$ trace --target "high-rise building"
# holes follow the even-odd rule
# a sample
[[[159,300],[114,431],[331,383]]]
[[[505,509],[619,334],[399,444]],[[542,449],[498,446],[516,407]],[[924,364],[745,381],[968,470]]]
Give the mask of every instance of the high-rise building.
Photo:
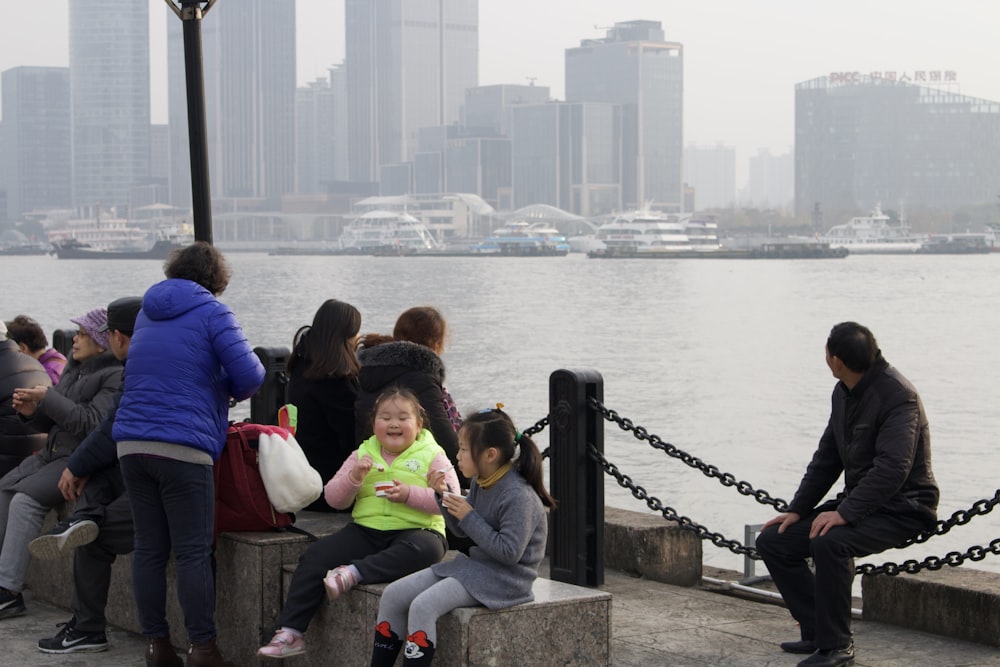
[[[328,79],[317,79],[306,86],[298,88],[296,94],[296,183],[295,192],[300,193],[319,193],[326,192],[330,183],[334,182],[334,96]]]
[[[621,208],[621,129],[620,106],[614,104],[552,102],[544,104],[511,106],[511,155],[513,179],[513,209],[535,204],[547,204],[583,216],[593,216],[612,212]]]
[[[466,89],[478,85],[478,0],[345,0],[346,38],[350,177],[352,181],[369,182],[379,180],[382,166],[409,163],[417,153],[419,128],[449,125],[459,121]]]
[[[211,196],[229,198],[277,198],[294,191],[295,167],[295,115],[296,79],[295,0],[241,0],[216,4],[202,22],[202,40]],[[186,84],[184,69],[183,25],[171,12],[168,16],[168,69],[169,121],[171,136],[171,202],[176,206],[191,206],[191,193]]]
[[[691,144],[684,149],[684,164],[683,168],[684,182],[695,190],[695,207],[699,210],[730,207],[734,204],[736,192],[735,185],[735,148],[722,145],[702,147]]]
[[[544,86],[509,84],[478,86],[466,90],[462,124],[467,128],[479,130],[485,136],[509,136],[509,107],[519,104],[537,104],[550,101],[550,87]]]
[[[69,42],[70,102],[72,130],[72,199],[74,206],[85,208],[117,209],[118,216],[128,214],[130,188],[146,183],[149,171],[150,147],[149,3],[114,0],[69,0]]]
[[[648,205],[666,210],[682,210],[683,108],[683,46],[678,43],[665,41],[660,21],[630,21],[616,24],[607,31],[605,39],[583,39],[579,47],[567,49],[565,55],[566,101],[616,103],[622,107],[622,197],[627,208]]]
[[[952,210],[963,205],[995,203],[1000,172],[1000,103],[957,94],[947,87],[939,88],[893,78],[856,73],[834,73],[795,85],[795,211],[800,216],[821,210],[827,225],[872,209],[877,205],[911,213],[922,211]],[[907,79],[934,81],[926,72],[915,72]]]
[[[791,152],[773,156],[767,148],[761,148],[756,155],[749,158],[749,162],[747,196],[751,205],[760,208],[785,210],[790,212],[793,208],[794,192],[794,161]]]
[[[69,69],[61,67],[15,67],[0,74],[0,90],[2,94],[2,151],[0,155],[0,180],[7,189],[7,217],[15,221],[26,211],[71,207],[71,146]]]

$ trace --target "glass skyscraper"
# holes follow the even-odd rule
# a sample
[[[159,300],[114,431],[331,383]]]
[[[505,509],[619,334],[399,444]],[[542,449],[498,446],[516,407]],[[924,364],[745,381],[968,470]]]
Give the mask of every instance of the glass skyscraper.
[[[15,220],[28,211],[55,208],[69,208],[71,204],[71,146],[69,69],[62,67],[16,67],[3,72],[1,81],[3,125],[1,129],[3,150],[0,154],[0,177],[7,190],[7,215]]]
[[[614,24],[603,39],[584,39],[579,47],[567,49],[565,55],[566,101],[599,102],[622,105],[622,196],[625,207],[639,207],[648,203],[657,208],[679,211],[682,207],[683,105],[683,48],[681,44],[666,41],[659,21],[632,21]]]
[[[128,213],[130,187],[146,184],[149,172],[150,144],[149,3],[140,1],[124,2],[118,0],[69,0],[69,40],[70,100],[72,131],[72,162],[73,204],[78,207],[109,209],[116,208],[119,216]]]
[[[382,167],[412,161],[418,149],[419,128],[449,125],[459,120],[466,89],[478,84],[478,0],[345,0],[348,114],[350,179],[354,181],[370,182],[378,180]]]
[[[202,21],[202,34],[210,179],[213,197],[277,198],[294,191],[295,169],[295,119],[296,75],[295,0],[239,0],[235,2],[218,2]],[[168,13],[168,63],[169,121],[171,136],[171,199],[174,206],[191,206],[191,194],[186,85],[184,69],[183,25],[166,7]]]
[[[1000,103],[956,94],[949,90],[857,73],[841,73],[796,84],[795,91],[795,213],[805,216],[816,210],[823,212],[825,226],[842,222],[848,217],[871,210],[877,204],[911,213],[923,210],[952,210],[960,206],[996,202],[1000,178]]]

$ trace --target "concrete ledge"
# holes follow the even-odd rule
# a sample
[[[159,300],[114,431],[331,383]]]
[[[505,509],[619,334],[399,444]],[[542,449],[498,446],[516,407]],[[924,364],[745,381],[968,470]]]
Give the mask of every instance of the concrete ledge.
[[[946,567],[938,571],[924,571],[914,575],[902,574],[897,576],[869,575],[862,577],[863,619],[883,622],[937,634],[996,646],[1000,646],[1000,574],[959,567]]]
[[[604,549],[605,567],[664,583],[682,586],[694,586],[699,584],[702,576],[702,542],[693,531],[685,530],[655,514],[606,507],[605,512],[605,544]]]
[[[455,609],[438,620],[438,647],[434,663],[456,667],[493,667],[501,665],[516,665],[520,667],[550,667],[554,665],[611,665],[611,594],[540,578],[534,584],[535,601],[498,611],[490,611],[483,607]],[[336,665],[361,667],[369,664],[379,601],[386,584],[360,586],[330,604],[321,606],[306,635],[307,651],[303,656],[294,658],[296,667],[325,667],[332,664],[330,656],[336,656]],[[289,584],[293,567],[288,567],[284,583]],[[266,665],[274,662],[261,660],[259,664]],[[403,664],[401,655],[396,665]]]

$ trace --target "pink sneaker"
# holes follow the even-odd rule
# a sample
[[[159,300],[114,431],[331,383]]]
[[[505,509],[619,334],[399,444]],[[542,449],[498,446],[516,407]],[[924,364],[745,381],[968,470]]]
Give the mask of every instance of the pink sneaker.
[[[347,566],[339,566],[327,572],[324,583],[327,592],[327,596],[330,601],[334,600],[351,589],[357,584],[357,580],[351,571]]]
[[[303,637],[295,635],[285,630],[278,630],[269,643],[258,650],[257,654],[264,657],[280,659],[304,653],[305,651],[305,642]]]

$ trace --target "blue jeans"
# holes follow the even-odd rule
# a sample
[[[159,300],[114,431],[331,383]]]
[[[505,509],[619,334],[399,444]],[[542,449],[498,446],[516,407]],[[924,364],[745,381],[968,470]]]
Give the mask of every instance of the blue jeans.
[[[212,642],[216,636],[214,617],[215,598],[212,556],[214,517],[214,482],[212,466],[141,455],[128,455],[121,458],[121,468],[130,499],[135,531],[132,578],[134,594],[143,635],[150,637],[169,637],[169,628],[166,618],[166,568],[172,550],[175,559],[177,596],[184,614],[184,621],[190,643]]]

